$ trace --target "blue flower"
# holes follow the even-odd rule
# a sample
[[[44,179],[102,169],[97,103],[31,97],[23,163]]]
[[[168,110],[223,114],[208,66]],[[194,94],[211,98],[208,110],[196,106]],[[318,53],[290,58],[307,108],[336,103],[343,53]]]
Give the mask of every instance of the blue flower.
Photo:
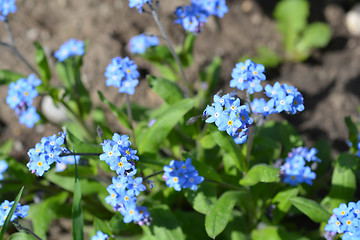
[[[130,52],[134,53],[141,54],[145,52],[147,48],[159,45],[159,39],[155,36],[149,36],[144,34],[140,34],[130,39],[129,44],[129,48]]]
[[[116,57],[112,59],[111,63],[107,66],[105,74],[106,80],[106,86],[114,86],[119,88],[119,92],[126,93],[132,95],[135,91],[135,87],[139,84],[138,78],[141,76],[137,70],[137,65],[127,57],[123,58],[119,57]]]
[[[174,14],[178,17],[177,18],[174,22],[177,24],[181,24],[185,30],[186,30],[190,32],[195,33],[201,32],[201,29],[204,23],[207,22],[207,18],[208,14],[203,8],[196,4],[193,3],[189,6],[182,6],[177,8]]]
[[[100,231],[97,231],[96,235],[91,238],[91,240],[105,240],[109,238],[110,237],[106,234]]]
[[[0,206],[0,226],[3,226],[4,222],[5,222],[6,218],[10,211],[14,203],[14,201],[10,202],[7,200],[5,200]],[[19,202],[16,207],[15,211],[10,220],[10,221],[14,221],[15,219],[20,217],[23,218],[27,216],[28,214],[29,206],[27,205],[20,206],[22,205]]]
[[[23,78],[19,79],[15,82],[10,83],[9,86],[8,95],[6,101],[9,105],[10,108],[15,110],[15,112],[19,117],[19,122],[26,125],[27,127],[32,128],[36,122],[40,121],[40,115],[36,112],[36,108],[32,106],[33,100],[38,94],[38,93],[35,87],[41,84],[41,82],[34,74],[30,74],[27,78]]]
[[[147,3],[151,4],[152,2],[152,0],[129,0],[129,7],[131,8],[136,7],[140,14],[141,13],[143,12],[143,5]]]
[[[80,56],[84,55],[85,51],[85,46],[84,42],[79,40],[73,39],[69,39],[69,40],[60,46],[59,50],[55,52],[54,56],[61,62],[65,61],[67,58],[75,56]]]
[[[17,9],[16,5],[15,4],[15,0],[0,0],[0,21],[5,21],[9,13],[15,13]]]
[[[3,180],[4,178],[2,174],[7,170],[8,166],[8,165],[5,160],[0,160],[0,180]]]
[[[204,178],[203,177],[198,175],[198,171],[195,168],[191,163],[191,159],[187,158],[185,162],[177,161],[176,160],[172,160],[169,165],[165,165],[163,169],[164,171],[163,179],[166,181],[166,185],[169,187],[173,187],[176,191],[181,191],[182,188],[189,188],[192,190],[196,190],[199,183],[203,182]]]
[[[228,8],[225,0],[192,0],[192,3],[197,5],[207,12],[209,16],[210,15],[214,15],[219,17],[222,18],[227,11],[228,13]]]
[[[61,162],[61,158],[60,155],[69,151],[65,149],[61,146],[63,144],[66,137],[66,133],[59,133],[59,136],[54,135],[49,137],[44,137],[41,139],[41,143],[37,143],[34,148],[29,150],[27,154],[29,155],[30,160],[27,165],[29,169],[34,173],[34,172],[41,176],[43,175],[45,171],[49,170],[51,164],[55,162]]]

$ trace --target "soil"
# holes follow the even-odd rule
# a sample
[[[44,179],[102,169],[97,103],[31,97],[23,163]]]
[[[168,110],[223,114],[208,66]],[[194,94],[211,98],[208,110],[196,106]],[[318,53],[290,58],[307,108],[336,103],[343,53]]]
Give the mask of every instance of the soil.
[[[127,49],[127,43],[131,37],[144,32],[159,34],[155,23],[149,14],[140,14],[134,9],[129,9],[127,0],[79,0],[75,1],[65,0],[17,0],[18,11],[8,18],[13,29],[16,44],[25,57],[32,63],[34,58],[34,49],[31,42],[37,41],[41,42],[49,56],[64,42],[71,38],[89,40],[89,47],[84,61],[83,78],[87,87],[92,90],[91,95],[96,104],[100,104],[96,90],[104,91],[109,99],[119,103],[125,100],[113,87],[108,88],[105,84],[104,70],[114,56],[130,56],[138,65],[141,71],[156,74],[156,70],[140,58],[131,56]],[[347,32],[344,21],[345,14],[352,5],[354,1],[323,0],[321,1],[311,1],[311,12],[310,21],[324,21],[330,25],[332,32],[332,40],[326,48],[314,52],[310,59],[302,63],[286,63],[274,69],[266,70],[269,83],[277,81],[294,85],[303,93],[305,104],[305,111],[294,116],[280,115],[295,125],[305,141],[305,146],[312,147],[317,140],[325,139],[330,142],[334,154],[346,150],[347,129],[343,117],[350,116],[357,120],[360,101],[360,42],[358,37],[353,37]],[[196,70],[205,66],[216,56],[222,57],[222,72],[221,76],[224,92],[231,91],[228,86],[231,71],[240,57],[254,55],[258,47],[266,46],[282,54],[282,40],[276,29],[276,24],[271,14],[277,1],[232,0],[228,0],[229,12],[220,20],[211,19],[198,36],[194,47],[195,65],[186,71],[190,81],[197,81]],[[58,128],[50,124],[37,126],[33,129],[29,129],[19,123],[14,113],[5,102],[8,87],[0,86],[0,95],[3,102],[0,106],[0,143],[10,138],[15,138],[14,156],[25,158],[25,152],[36,144],[41,138],[58,132]],[[161,0],[160,17],[174,44],[180,44],[184,38],[184,32],[181,26],[173,24],[174,16],[173,11],[177,6],[188,4],[190,1],[178,0]],[[145,79],[142,80],[131,100],[150,107],[161,105],[161,101],[150,89]],[[0,69],[10,69],[26,75],[31,73],[19,60],[3,48],[0,48]],[[0,23],[0,41],[9,41],[4,25]],[[110,117],[115,132],[119,127],[115,120]],[[48,239],[59,239],[53,235]],[[35,104],[40,105],[39,99]],[[53,61],[51,65],[53,71]],[[54,82],[58,82],[55,77]]]

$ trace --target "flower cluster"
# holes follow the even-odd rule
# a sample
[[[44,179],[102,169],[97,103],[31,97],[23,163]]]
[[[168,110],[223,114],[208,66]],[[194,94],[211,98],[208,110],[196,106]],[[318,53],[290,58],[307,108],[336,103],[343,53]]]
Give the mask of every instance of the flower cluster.
[[[358,203],[353,202],[349,202],[348,205],[341,203],[338,208],[333,208],[333,214],[329,220],[327,225],[326,225],[324,230],[331,233],[327,235],[333,236],[337,233],[344,233],[342,237],[343,240],[355,240],[360,239],[360,201],[356,202]]]
[[[0,180],[3,180],[4,178],[2,174],[7,170],[8,166],[8,165],[5,160],[0,160]]]
[[[19,79],[15,82],[11,82],[9,85],[8,95],[6,101],[10,108],[15,110],[15,112],[19,117],[19,122],[26,125],[27,127],[32,128],[36,122],[40,120],[40,116],[36,111],[36,107],[32,106],[33,100],[38,94],[38,93],[35,87],[41,85],[41,80],[37,79],[34,74],[30,74],[27,78],[23,78]]]
[[[108,235],[103,233],[104,232],[98,231],[97,231],[96,235],[91,238],[91,240],[105,240],[109,238],[109,237]]]
[[[168,187],[173,187],[177,191],[181,191],[182,188],[189,188],[192,190],[197,190],[199,184],[204,181],[204,177],[199,176],[198,172],[195,168],[191,163],[191,159],[187,158],[185,162],[181,161],[172,160],[169,165],[165,165],[163,169],[164,171],[163,179]]]
[[[152,2],[152,0],[129,0],[129,7],[131,8],[136,7],[140,14],[141,13],[143,12],[143,8],[144,4],[149,3],[147,4],[151,4]]]
[[[4,222],[5,222],[6,218],[10,211],[14,203],[14,201],[10,202],[7,200],[5,200],[0,206],[0,226],[3,226]],[[15,211],[10,220],[10,221],[14,221],[15,219],[20,217],[23,218],[27,216],[28,214],[29,206],[27,205],[21,206],[21,204],[19,202],[16,207]]]
[[[261,64],[257,64],[253,62],[249,59],[247,59],[244,63],[242,62],[237,63],[231,73],[232,79],[230,82],[230,87],[236,88],[242,91],[245,90],[250,94],[252,94],[255,92],[261,92],[263,89],[261,82],[266,80],[266,77],[264,73],[265,69],[263,65]]]
[[[61,62],[65,61],[67,58],[75,56],[82,56],[85,52],[85,45],[83,41],[78,40],[74,39],[71,39],[69,40],[60,46],[59,50],[55,52],[54,56]]]
[[[234,138],[235,142],[239,144],[244,142],[246,140],[249,128],[253,122],[253,119],[249,115],[249,110],[248,106],[244,105],[240,105],[240,99],[234,97],[230,94],[227,94],[221,97],[217,95],[214,95],[214,101],[211,106],[207,106],[203,114],[204,117],[208,117],[205,122],[210,123],[215,123],[220,131],[225,131]]]
[[[16,12],[17,8],[15,4],[15,0],[0,0],[0,21],[5,21],[8,14],[10,13],[14,13]]]
[[[105,201],[113,207],[115,211],[119,211],[124,216],[123,220],[125,223],[134,222],[140,225],[145,224],[150,224],[150,215],[146,207],[140,207],[136,205],[137,197],[141,192],[146,190],[146,187],[142,184],[143,180],[141,177],[133,178],[133,177],[137,172],[135,165],[134,160],[139,160],[138,156],[136,156],[137,151],[130,148],[131,143],[128,136],[115,133],[112,138],[112,140],[106,139],[102,145],[104,153],[99,156],[100,160],[105,161],[110,167],[110,169],[115,171],[118,175],[117,177],[113,177],[112,184],[106,188],[110,195],[105,198]]]
[[[41,142],[36,144],[35,147],[29,150],[28,153],[30,160],[27,164],[27,166],[32,172],[42,176],[44,172],[50,169],[50,165],[55,162],[61,162],[62,160],[61,154],[69,151],[65,147],[60,146],[63,145],[66,137],[66,133],[60,132],[59,136],[53,135],[49,137],[42,137]]]
[[[280,168],[281,177],[283,182],[287,183],[293,186],[303,183],[307,184],[312,185],[312,181],[316,178],[316,174],[313,172],[309,166],[306,166],[306,163],[315,162],[322,162],[319,158],[315,156],[317,152],[316,148],[309,149],[305,147],[292,148],[292,152],[288,153],[288,157],[286,159],[284,164]]]
[[[222,18],[224,14],[228,11],[228,7],[226,5],[226,0],[192,0],[191,5],[183,6],[178,7],[175,11],[175,15],[177,16],[175,23],[182,25],[184,29],[190,32],[195,33],[201,32],[202,27],[207,20],[207,17],[211,15],[215,15]]]
[[[131,53],[141,54],[145,52],[147,48],[159,45],[159,39],[155,36],[154,35],[150,36],[144,34],[140,34],[130,39],[129,44],[129,49]]]
[[[140,75],[137,69],[137,65],[131,60],[127,57],[123,58],[119,57],[116,57],[112,59],[111,63],[107,66],[105,74],[106,80],[106,86],[114,86],[118,88],[120,93],[126,93],[131,95],[135,93],[135,88],[139,83],[138,79]]]

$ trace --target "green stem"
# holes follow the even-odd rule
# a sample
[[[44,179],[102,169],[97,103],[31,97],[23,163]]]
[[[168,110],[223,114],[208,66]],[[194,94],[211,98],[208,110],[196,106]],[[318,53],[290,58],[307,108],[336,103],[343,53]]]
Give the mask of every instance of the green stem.
[[[132,113],[130,102],[129,94],[125,94],[126,98],[127,113],[130,124],[131,132],[131,137],[133,141],[134,146],[135,144],[135,140],[134,129]]]
[[[21,231],[19,230],[22,230],[31,235],[35,237],[36,239],[41,240],[42,240],[41,238],[29,229],[16,222],[12,222],[12,223],[19,232]]]
[[[67,156],[77,156],[75,155],[80,156],[98,156],[102,154],[103,153],[79,153],[72,152],[68,153],[63,153],[59,155],[60,157]]]
[[[223,182],[220,182],[215,180],[209,179],[205,179],[204,182],[214,183],[215,184],[228,188],[238,190],[244,190],[244,188],[243,187],[239,187],[234,185]]]
[[[163,171],[159,171],[157,172],[156,172],[148,176],[143,178],[143,181],[145,181],[150,178],[160,174],[163,174],[165,172]]]
[[[190,84],[185,74],[185,72],[182,65],[180,60],[174,49],[173,45],[170,40],[159,18],[157,13],[151,4],[152,3],[148,3],[148,4],[150,7],[152,16],[154,19],[162,35],[165,40],[170,51],[177,64],[179,67],[182,78],[184,82],[185,86],[187,86],[185,90],[188,94],[191,97],[193,94],[191,90],[189,92],[189,88]]]
[[[65,107],[75,118],[77,122],[78,122],[85,132],[90,139],[95,140],[93,133],[91,133],[91,132],[84,122],[82,118],[72,110],[70,106],[63,100],[61,99],[60,101]]]

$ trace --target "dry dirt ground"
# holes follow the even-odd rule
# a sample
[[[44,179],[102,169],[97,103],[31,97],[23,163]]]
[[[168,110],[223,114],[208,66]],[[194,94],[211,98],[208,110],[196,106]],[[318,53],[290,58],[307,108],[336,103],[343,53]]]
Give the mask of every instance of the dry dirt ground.
[[[140,14],[134,9],[128,8],[128,0],[79,0],[75,1],[65,0],[17,0],[18,11],[9,18],[14,32],[16,44],[27,59],[32,63],[34,58],[34,49],[31,42],[37,41],[41,42],[49,56],[64,42],[70,38],[89,40],[89,48],[84,61],[83,76],[95,102],[99,103],[96,89],[105,92],[108,98],[117,102],[123,102],[123,98],[115,89],[106,87],[104,75],[105,68],[114,56],[128,56],[127,44],[130,38],[142,32],[158,34],[157,27],[149,14]],[[312,2],[310,21],[323,21],[330,24],[332,31],[332,39],[328,47],[315,52],[309,60],[303,63],[293,64],[288,63],[268,71],[267,76],[271,84],[277,81],[290,83],[298,88],[304,95],[305,111],[294,116],[283,116],[292,122],[304,138],[307,146],[311,147],[317,140],[328,139],[335,153],[346,148],[347,130],[344,121],[344,116],[351,116],[357,121],[360,92],[360,38],[353,37],[347,32],[344,22],[345,12],[349,10],[354,1],[317,0]],[[191,81],[197,81],[196,69],[206,66],[214,56],[220,56],[222,60],[222,77],[223,86],[218,87],[228,90],[231,71],[240,56],[254,54],[257,47],[266,46],[281,53],[282,46],[281,37],[276,30],[276,25],[271,14],[275,1],[271,0],[228,0],[229,12],[218,23],[213,19],[206,25],[203,32],[199,34],[195,44],[195,65],[186,72]],[[13,155],[26,158],[25,152],[43,137],[55,133],[59,130],[50,124],[29,129],[19,123],[14,113],[6,104],[7,86],[0,86],[0,93],[2,104],[0,104],[0,142],[13,137],[16,141]],[[184,33],[181,27],[173,23],[175,7],[190,2],[182,0],[160,0],[161,9],[160,17],[175,44],[180,44],[184,38]],[[162,102],[150,89],[146,81],[142,79],[135,93],[131,99],[147,106],[157,106]],[[0,48],[0,69],[10,69],[26,75],[30,73],[27,68],[4,48]],[[131,56],[143,71],[153,73],[154,69],[146,62],[137,57]],[[9,41],[4,26],[0,21],[0,41]],[[115,121],[112,127],[114,131],[119,128]],[[38,99],[37,106],[41,105]],[[56,78],[52,81],[57,82]]]

